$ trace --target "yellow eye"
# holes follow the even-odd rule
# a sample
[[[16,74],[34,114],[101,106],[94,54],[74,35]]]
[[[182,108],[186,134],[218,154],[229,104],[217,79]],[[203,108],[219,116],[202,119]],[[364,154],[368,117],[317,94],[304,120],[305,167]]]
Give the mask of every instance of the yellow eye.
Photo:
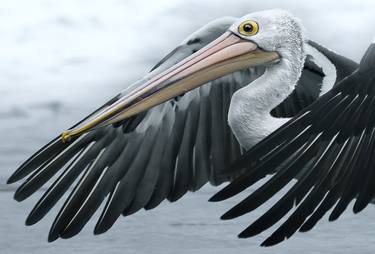
[[[246,20],[239,25],[238,30],[240,34],[247,36],[251,36],[257,34],[259,30],[259,26],[257,22],[249,20]]]

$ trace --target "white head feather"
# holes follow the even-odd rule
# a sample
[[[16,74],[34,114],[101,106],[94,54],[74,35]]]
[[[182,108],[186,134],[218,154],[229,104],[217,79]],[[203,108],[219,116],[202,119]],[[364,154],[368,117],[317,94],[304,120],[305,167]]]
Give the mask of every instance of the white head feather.
[[[241,145],[247,149],[254,145],[279,127],[289,119],[285,119],[275,118],[270,115],[270,111],[280,103],[292,92],[300,77],[304,65],[305,57],[305,50],[304,46],[305,42],[304,29],[299,20],[287,11],[277,9],[258,12],[247,15],[237,20],[230,28],[231,31],[244,39],[253,41],[261,48],[268,51],[276,51],[281,57],[280,62],[272,66],[267,67],[265,74],[247,86],[237,91],[232,98],[228,116],[228,121],[231,128]],[[239,33],[238,28],[241,23],[246,20],[257,21],[259,28],[258,34],[250,36],[245,36]]]
[[[253,13],[244,16],[232,25],[229,30],[236,34],[244,39],[250,40],[254,42],[263,49],[269,51],[277,51],[281,56],[286,57],[285,53],[288,54],[295,51],[296,48],[303,48],[303,43],[305,40],[305,30],[299,19],[287,11],[279,9],[275,9],[271,10],[267,10]],[[252,20],[257,22],[259,26],[259,32],[252,36],[244,36],[238,32],[238,26],[245,20]]]

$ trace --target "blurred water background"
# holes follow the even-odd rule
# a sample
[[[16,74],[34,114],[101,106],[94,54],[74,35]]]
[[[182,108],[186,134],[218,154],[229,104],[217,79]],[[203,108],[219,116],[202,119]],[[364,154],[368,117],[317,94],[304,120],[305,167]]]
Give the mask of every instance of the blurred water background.
[[[273,248],[259,248],[259,244],[269,232],[248,240],[237,240],[236,234],[258,215],[262,213],[262,209],[255,213],[235,221],[223,222],[218,219],[239,198],[218,204],[211,204],[206,201],[216,190],[208,185],[200,192],[188,195],[176,204],[164,203],[161,207],[150,212],[143,212],[128,218],[121,218],[110,232],[99,237],[91,235],[92,223],[77,237],[69,241],[61,240],[48,245],[46,238],[52,216],[33,227],[24,228],[23,221],[39,195],[19,205],[11,197],[15,186],[5,186],[6,179],[16,167],[42,145],[81,118],[148,71],[160,58],[172,49],[189,34],[209,21],[222,16],[240,16],[258,10],[274,8],[288,9],[301,18],[310,38],[346,56],[358,61],[375,35],[375,1],[342,1],[252,0],[188,0],[128,1],[112,0],[0,0],[0,207],[0,253],[233,253],[354,253],[373,253],[375,249],[375,207],[370,207],[357,217],[349,211],[338,222],[330,223],[325,220],[309,234],[296,234],[293,239]]]

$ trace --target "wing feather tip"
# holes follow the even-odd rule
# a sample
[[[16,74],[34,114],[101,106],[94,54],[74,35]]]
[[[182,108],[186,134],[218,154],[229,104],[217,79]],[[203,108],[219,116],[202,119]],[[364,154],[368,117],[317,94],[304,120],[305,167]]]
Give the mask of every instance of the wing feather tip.
[[[25,194],[22,190],[23,189],[17,189],[13,196],[14,200],[18,201],[16,202],[21,202],[25,200],[25,198],[26,200],[28,196],[26,195]]]
[[[238,238],[239,238],[243,239],[252,237],[257,235],[261,232],[256,232],[250,225],[250,227],[242,231],[238,236]]]
[[[367,203],[362,202],[358,202],[358,200],[357,200],[354,205],[353,208],[353,213],[356,214],[360,212],[365,208],[367,207]]]
[[[220,192],[219,192],[215,194],[207,201],[210,202],[219,202],[224,200],[227,198],[224,198]]]
[[[48,236],[47,241],[50,243],[56,241],[59,237],[59,235],[58,234],[54,232],[50,232]]]
[[[99,235],[105,233],[110,229],[112,225],[111,224],[103,223],[98,223],[95,227],[93,233],[95,235]]]
[[[96,226],[93,232],[94,235],[100,235],[108,231],[101,228],[96,228]]]
[[[245,234],[243,230],[241,233],[236,236],[241,239],[245,239],[248,238],[246,234]]]
[[[304,233],[309,231],[313,228],[315,224],[303,224],[299,230],[299,232],[300,232]]]
[[[61,139],[60,140],[59,137],[53,140],[43,148],[32,156],[20,166],[15,171],[7,180],[7,184],[11,184],[16,182],[22,179],[28,175],[35,169],[36,165],[40,165],[42,162],[47,160],[47,158],[42,159],[41,157],[46,154],[51,153],[48,157],[49,158],[53,156],[53,154],[59,151],[68,145],[68,143],[63,143]]]
[[[14,173],[7,179],[6,184],[10,185],[9,184],[17,183],[16,182],[18,181],[22,179],[23,178],[19,177]]]
[[[285,239],[281,239],[277,237],[271,236],[266,239],[266,240],[262,242],[260,246],[263,247],[271,247],[276,245],[282,242]]]
[[[238,213],[233,210],[230,210],[224,214],[219,218],[222,220],[230,220],[238,217],[240,216],[236,214]]]
[[[24,164],[18,167],[7,180],[6,184],[12,184],[21,180],[26,176],[28,175],[28,174],[24,172],[28,164],[24,163]]]
[[[69,226],[65,229],[64,230],[64,231],[59,234],[60,238],[64,239],[68,239],[72,238],[80,233],[82,229],[82,227],[75,227],[74,225],[69,227]]]
[[[341,213],[342,212],[337,212],[334,210],[330,215],[328,219],[329,222],[332,222],[336,220],[340,217]]]
[[[94,235],[99,235],[105,233],[112,227],[116,220],[115,217],[110,216],[110,214],[106,214],[101,215],[101,217],[97,222],[93,231]]]
[[[38,219],[36,214],[32,213],[30,213],[26,219],[25,221],[25,225],[27,226],[31,226],[37,223],[40,219]]]
[[[231,184],[229,185],[212,196],[209,200],[209,202],[220,202],[228,199],[234,196],[240,192],[236,192],[232,193],[232,191],[228,189],[231,185]]]

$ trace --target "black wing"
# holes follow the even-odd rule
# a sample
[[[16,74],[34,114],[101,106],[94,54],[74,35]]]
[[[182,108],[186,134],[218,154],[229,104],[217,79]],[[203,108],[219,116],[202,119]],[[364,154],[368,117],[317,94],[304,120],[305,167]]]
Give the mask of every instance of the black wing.
[[[68,238],[78,234],[106,198],[106,203],[95,229],[95,233],[102,233],[108,230],[121,214],[128,215],[142,209],[151,209],[160,204],[163,200],[176,201],[188,191],[195,191],[208,182],[217,185],[233,177],[237,173],[227,171],[231,162],[241,154],[240,148],[227,123],[227,115],[231,96],[238,89],[248,84],[262,72],[256,70],[244,70],[211,82],[182,96],[178,97],[114,126],[109,126],[92,131],[65,143],[58,137],[40,150],[24,163],[9,179],[9,184],[28,177],[17,190],[14,197],[19,201],[26,199],[47,183],[51,183],[46,191],[30,213],[26,221],[27,226],[40,221],[67,191],[69,195],[56,217],[49,234],[49,241],[55,240],[59,237]],[[220,21],[220,27],[201,29],[202,38],[187,41],[180,46],[160,62],[154,70],[157,73],[188,56],[225,32],[227,27]]]
[[[336,220],[347,207],[352,200],[356,199],[353,209],[355,213],[360,212],[370,203],[375,194],[375,45],[372,44],[361,61],[359,69],[345,79],[310,106],[304,109],[294,118],[246,153],[236,164],[237,168],[248,167],[248,172],[231,183],[210,200],[215,201],[223,200],[237,194],[277,168],[277,172],[269,180],[240,203],[223,215],[222,219],[231,219],[252,211],[264,203],[286,185],[294,178],[298,179],[285,195],[265,213],[239,235],[241,237],[249,237],[259,234],[276,223],[293,209],[292,213],[282,224],[262,245],[267,246],[276,244],[291,236],[298,230],[303,232],[309,230],[333,207],[329,220]]]

